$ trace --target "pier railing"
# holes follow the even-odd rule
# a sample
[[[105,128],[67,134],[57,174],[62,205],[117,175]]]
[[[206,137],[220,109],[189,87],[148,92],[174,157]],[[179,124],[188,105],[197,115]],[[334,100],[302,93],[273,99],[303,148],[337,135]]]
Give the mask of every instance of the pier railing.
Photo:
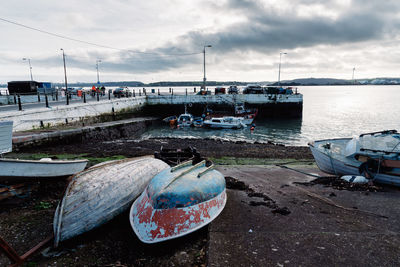
[[[228,94],[224,95],[147,95],[147,101],[146,101],[148,105],[158,105],[163,104],[167,105],[182,104],[221,104],[232,103],[230,104],[241,102],[241,103],[256,104],[281,103],[301,103],[303,100],[303,96],[300,94],[284,95],[286,94]]]

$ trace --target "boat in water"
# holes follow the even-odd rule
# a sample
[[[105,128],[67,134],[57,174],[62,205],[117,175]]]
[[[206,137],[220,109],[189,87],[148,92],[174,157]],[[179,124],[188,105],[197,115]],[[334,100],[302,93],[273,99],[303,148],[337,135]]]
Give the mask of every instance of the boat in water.
[[[151,156],[134,158],[112,161],[98,164],[72,177],[61,201],[58,205],[55,213],[53,222],[54,238],[54,245],[56,248],[60,241],[66,240],[95,228],[114,218],[117,215],[129,208],[132,203],[143,191],[154,176],[163,170],[170,167],[164,162]]]
[[[362,134],[358,137],[350,138],[330,139],[314,141],[308,144],[319,168],[323,171],[330,174],[334,174],[338,176],[345,175],[358,175],[362,174],[369,179],[381,183],[400,186],[400,134],[395,130],[384,131]]]
[[[29,160],[6,158],[0,157],[0,177],[15,178],[35,178],[56,177],[69,176],[84,170],[88,162],[86,159],[70,160],[54,160],[50,158],[43,158],[39,160]],[[0,121],[0,153],[2,157],[4,153],[12,152],[12,137],[13,121]]]
[[[207,120],[204,120],[203,125],[203,127],[218,129],[240,129],[246,127],[246,125],[243,121],[243,118],[239,117],[223,116],[225,117],[213,117]]]
[[[130,212],[130,222],[133,229],[140,240],[145,243],[155,243],[183,236],[199,229],[214,220],[222,211],[227,201],[225,180],[223,174],[213,169],[213,164],[206,164],[206,161],[202,161],[198,164],[192,165],[192,161],[189,161],[163,171],[154,177],[145,190],[132,206]]]
[[[187,127],[193,126],[192,125],[194,120],[192,115],[188,113],[183,113],[185,114],[181,114],[178,118],[177,123],[178,128]]]

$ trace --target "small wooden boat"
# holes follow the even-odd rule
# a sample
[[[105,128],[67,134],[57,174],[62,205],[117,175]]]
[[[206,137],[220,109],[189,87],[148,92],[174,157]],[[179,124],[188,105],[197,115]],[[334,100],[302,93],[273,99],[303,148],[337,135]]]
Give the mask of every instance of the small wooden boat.
[[[68,176],[84,170],[88,162],[86,159],[74,160],[53,160],[49,158],[44,158],[40,160],[28,160],[4,158],[0,158],[0,177],[32,177],[30,178],[53,177]],[[6,153],[12,151],[12,137],[13,121],[2,121],[0,124],[0,154]]]
[[[363,134],[358,137],[352,138],[329,139],[314,141],[308,144],[319,168],[324,172],[337,175],[358,175],[362,174],[367,178],[376,182],[400,186],[400,134],[393,130],[385,131]]]
[[[63,197],[56,210],[53,223],[54,233],[54,245],[56,246],[62,241],[76,236],[99,226],[108,221],[125,210],[131,205],[133,200],[142,192],[152,178],[161,171],[169,167],[167,163],[149,156],[145,157],[119,160],[99,164],[73,176],[65,192]]]
[[[24,160],[16,159],[0,158],[0,177],[29,177],[34,178],[55,177],[68,176],[83,171],[89,161],[85,159],[77,160],[53,160],[49,158],[44,158],[40,160]]]
[[[140,240],[145,243],[155,243],[183,236],[197,230],[211,222],[220,214],[224,207],[227,199],[225,181],[224,176],[219,172],[213,169],[213,165],[210,166],[206,165],[206,161],[202,161],[196,165],[192,165],[192,161],[188,161],[172,168],[167,169],[156,175],[138,199],[133,204],[130,211],[130,222],[133,229]]]

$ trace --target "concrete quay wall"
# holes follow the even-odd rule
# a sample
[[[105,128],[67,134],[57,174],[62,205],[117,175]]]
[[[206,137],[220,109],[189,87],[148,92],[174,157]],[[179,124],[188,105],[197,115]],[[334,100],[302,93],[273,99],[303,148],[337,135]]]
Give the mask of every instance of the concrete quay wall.
[[[147,104],[144,108],[144,114],[168,116],[174,114],[179,114],[185,112],[185,103],[188,112],[197,116],[203,114],[206,106],[215,111],[221,111],[234,112],[234,103],[245,103],[246,108],[257,108],[259,112],[258,117],[289,117],[293,118],[302,116],[303,102],[303,97],[301,94],[293,95],[241,94],[238,95],[210,95],[206,96],[196,95],[179,95],[157,96],[147,96]]]
[[[150,117],[146,117],[144,118],[134,118],[123,120],[101,123],[91,126],[86,126],[77,128],[61,130],[57,130],[49,132],[41,132],[21,133],[13,136],[12,142],[13,144],[13,150],[16,151],[20,148],[25,147],[35,147],[56,144],[68,144],[75,143],[92,142],[97,140],[102,141],[111,141],[122,138],[139,138],[146,128],[150,126],[158,118]]]
[[[1,120],[10,120],[14,121],[13,132],[36,129],[70,123],[78,122],[90,117],[100,116],[101,115],[122,112],[125,110],[139,110],[146,104],[146,97],[142,96],[141,97],[106,100],[101,100],[97,102],[81,103],[72,103],[69,105],[58,106],[46,108],[45,107],[30,109],[19,111],[2,112]]]

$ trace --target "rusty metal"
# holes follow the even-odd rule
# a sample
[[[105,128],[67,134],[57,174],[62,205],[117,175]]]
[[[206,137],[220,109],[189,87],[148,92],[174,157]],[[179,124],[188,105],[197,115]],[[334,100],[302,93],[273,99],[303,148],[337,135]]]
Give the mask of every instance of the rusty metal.
[[[50,235],[44,240],[39,243],[21,256],[19,256],[17,252],[0,236],[0,246],[3,251],[8,258],[12,261],[12,264],[8,266],[19,266],[23,264],[27,259],[35,253],[39,251],[47,244],[53,239],[53,235]]]

